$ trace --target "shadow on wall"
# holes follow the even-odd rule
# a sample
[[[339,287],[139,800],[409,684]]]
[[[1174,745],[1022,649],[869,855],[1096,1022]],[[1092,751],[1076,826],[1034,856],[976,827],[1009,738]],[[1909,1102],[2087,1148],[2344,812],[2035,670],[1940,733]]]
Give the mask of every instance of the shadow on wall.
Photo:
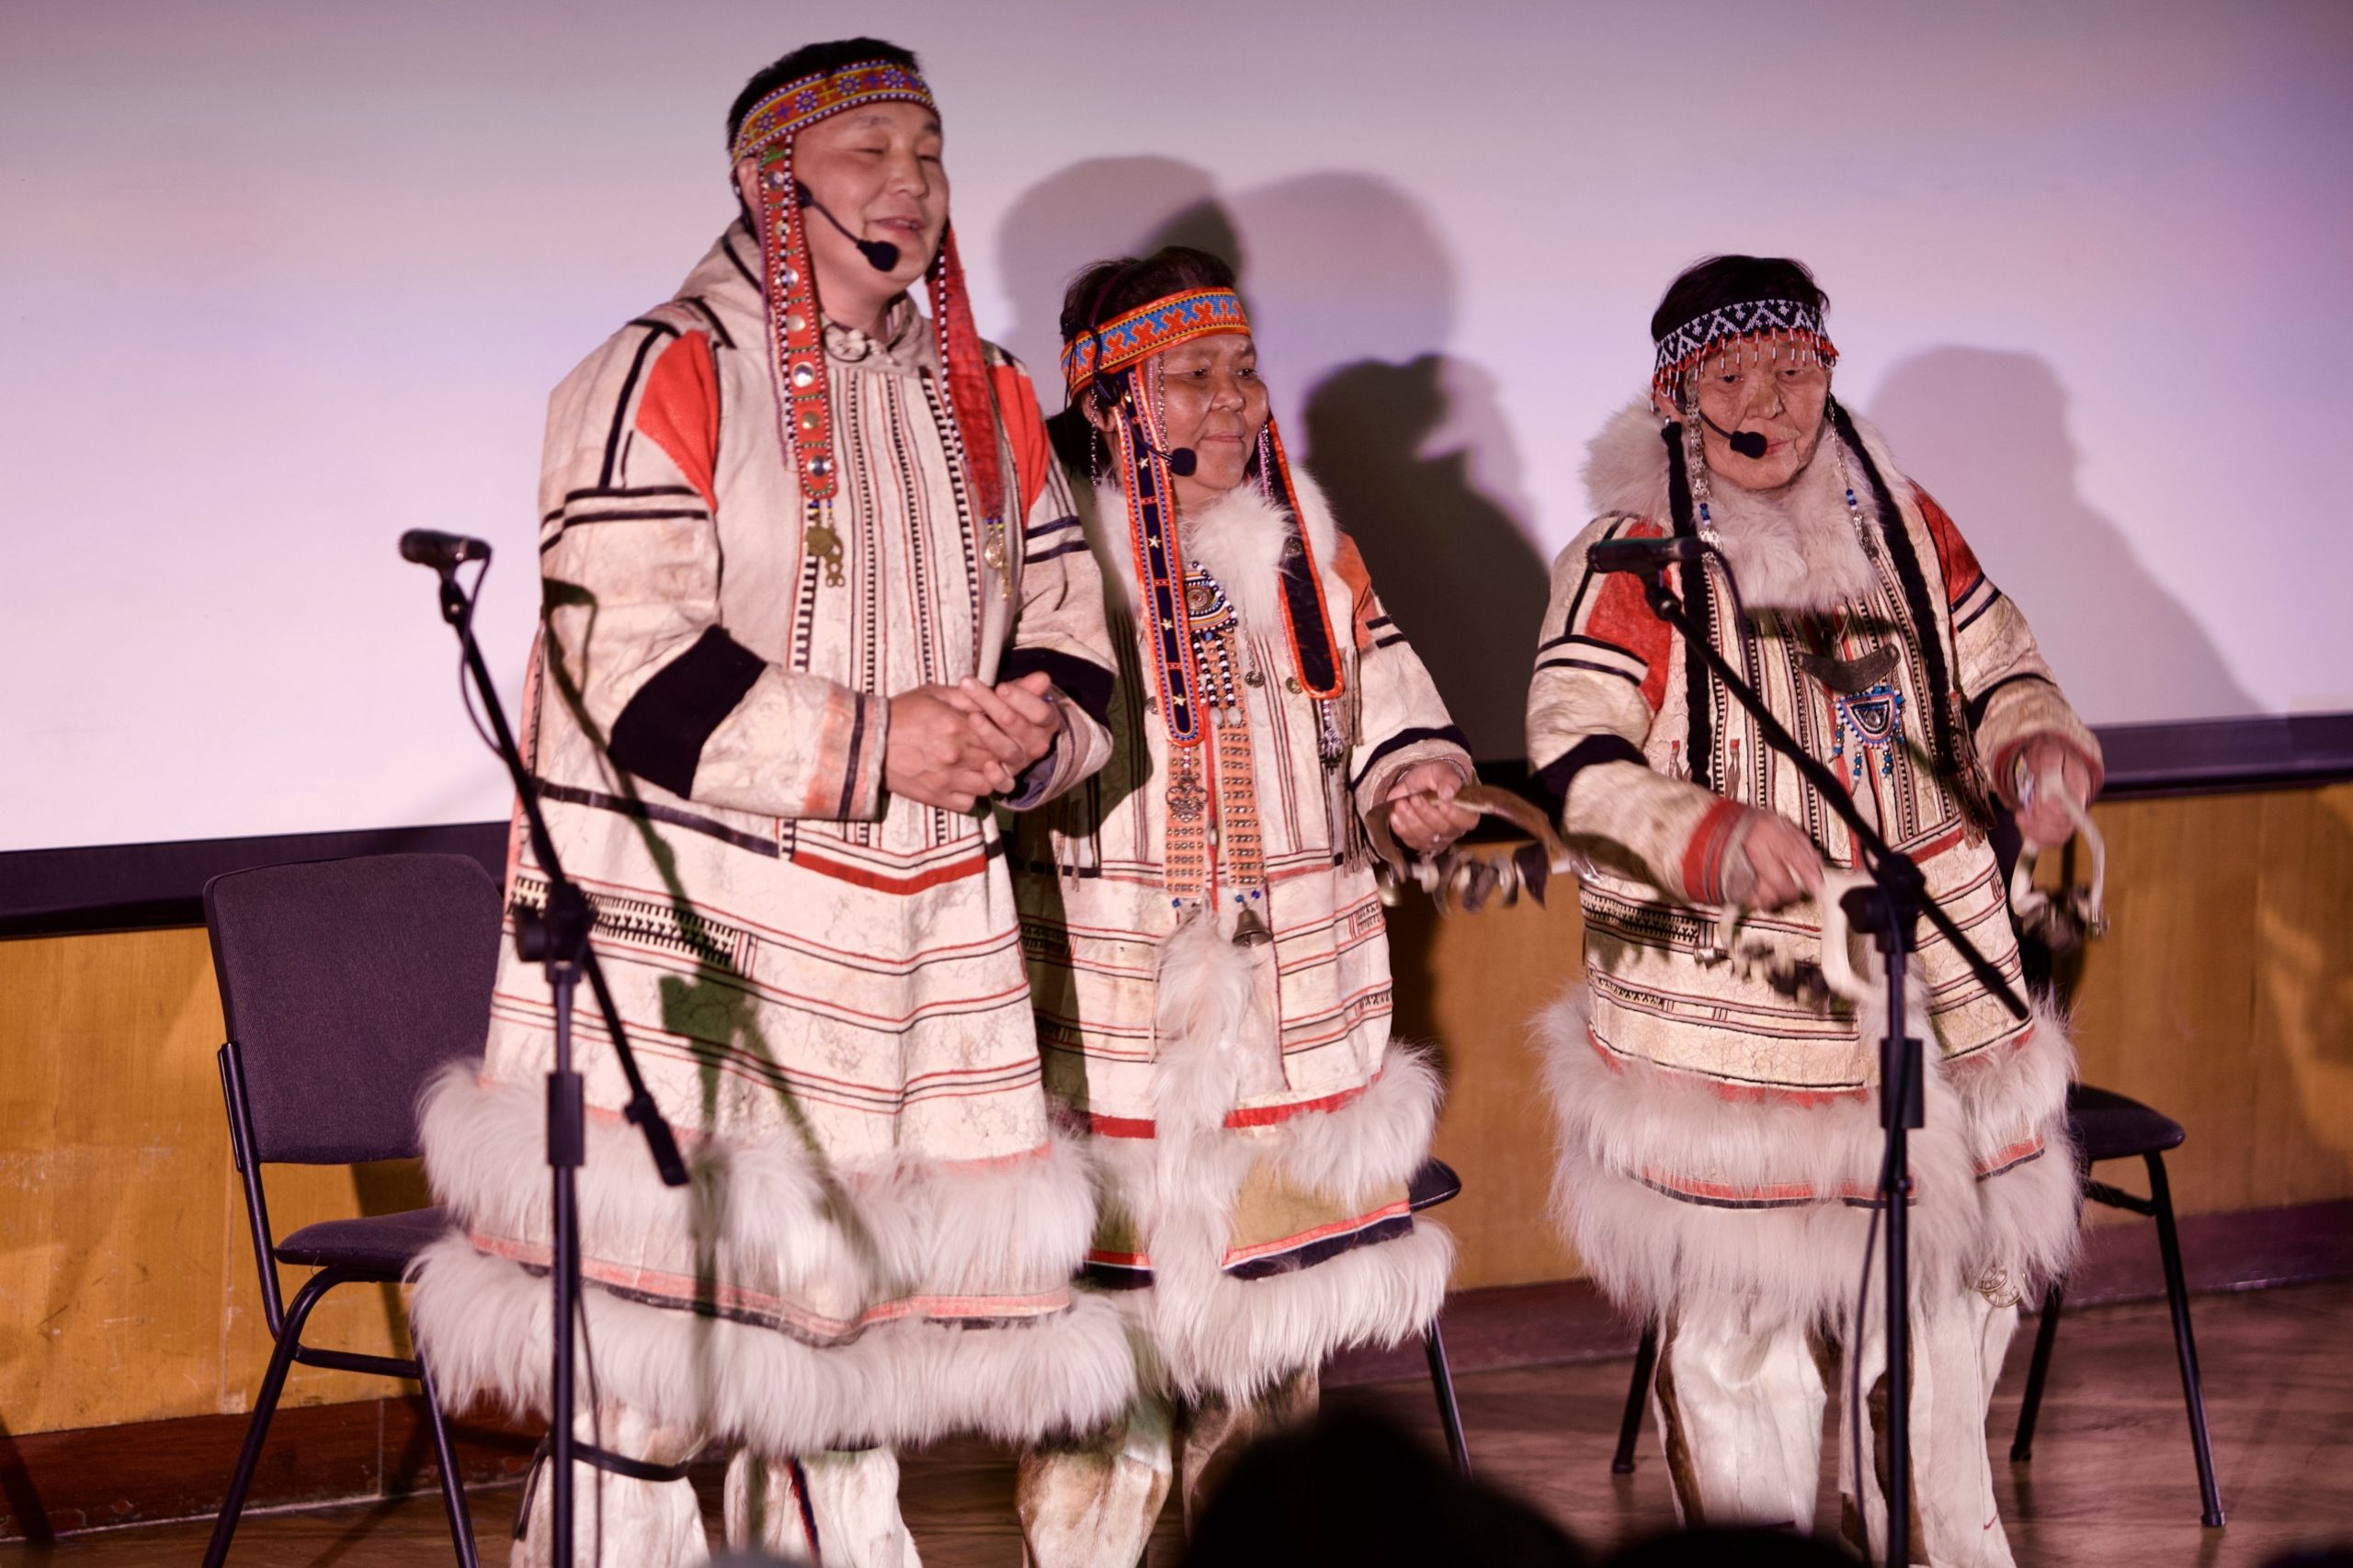
[[[1170,243],[1192,244],[1239,264],[1239,244],[1230,220],[1213,199],[1213,182],[1207,171],[1171,158],[1139,156],[1086,160],[1057,172],[1021,194],[1008,210],[999,230],[998,256],[1002,285],[1016,312],[1004,344],[1029,368],[1047,414],[1063,404],[1059,366],[1059,314],[1063,288],[1085,265],[1105,256],[1136,254]]]
[[[1442,355],[1422,355],[1403,365],[1367,360],[1337,370],[1316,386],[1304,416],[1311,465],[1357,539],[1387,609],[1410,637],[1480,759],[1521,757],[1529,667],[1548,594],[1547,566],[1509,513],[1472,481],[1476,447],[1438,442],[1442,429],[1461,429],[1467,411],[1490,425],[1498,442],[1509,439],[1483,370]]]
[[[1547,589],[1545,562],[1528,540],[1529,507],[1517,498],[1518,454],[1483,368],[1444,353],[1455,314],[1456,271],[1433,222],[1407,193],[1373,176],[1320,172],[1226,195],[1204,170],[1172,159],[1138,158],[1087,160],[1051,176],[1017,199],[1001,232],[998,259],[1017,314],[1007,345],[1035,368],[1053,362],[1062,288],[1089,260],[1183,243],[1222,256],[1236,267],[1292,455],[1324,484],[1343,526],[1356,538],[1388,610],[1413,642],[1481,757],[1521,755],[1525,680]],[[1062,401],[1042,378],[1041,396],[1051,409]]]
[[[2094,722],[2109,722],[2247,714],[2260,710],[2193,614],[2140,562],[2124,530],[2085,501],[2079,487],[2080,455],[2068,430],[2068,396],[2049,365],[2032,355],[1961,347],[1932,348],[1898,363],[1883,379],[1871,401],[1871,415],[1885,430],[1900,464],[1949,510],[1992,579],[2023,608],[2053,670]]]
[[[2083,498],[2065,391],[2045,361],[2027,354],[1949,346],[1927,350],[1894,366],[1871,401],[1902,465],[1949,509],[1990,575],[2023,607],[2056,674],[2096,720],[2115,722],[2245,714],[2260,710],[2188,608],[2143,567],[2124,530]],[[2353,998],[2341,893],[2353,869],[2353,811],[2335,798],[2280,791],[2252,809],[2208,814],[2254,834],[2254,842],[2189,845],[2137,862],[2134,881],[2118,889],[2118,933],[2080,960],[2110,967],[2124,962],[2136,928],[2168,954],[2152,968],[2172,1000],[2141,1020],[2160,1028],[2190,1017],[2232,1031],[2206,1044],[2245,1056],[2250,1082],[2293,1085],[2277,1100],[2223,1095],[2224,1105],[2168,1104],[2197,1138],[2228,1134],[2224,1106],[2235,1106],[2268,1147],[2245,1170],[2245,1201],[2260,1204],[2336,1195],[2343,1177],[2286,1188],[2276,1173],[2353,1170],[2353,1129],[2340,1109],[2353,1098]],[[2245,1012],[2201,1002],[2188,975],[2244,971]],[[2119,1025],[2093,1013],[2079,1021],[2091,1039]],[[2101,1041],[2111,1064],[2122,1068],[2113,1039]],[[2127,1068],[2120,1088],[2139,1088]]]

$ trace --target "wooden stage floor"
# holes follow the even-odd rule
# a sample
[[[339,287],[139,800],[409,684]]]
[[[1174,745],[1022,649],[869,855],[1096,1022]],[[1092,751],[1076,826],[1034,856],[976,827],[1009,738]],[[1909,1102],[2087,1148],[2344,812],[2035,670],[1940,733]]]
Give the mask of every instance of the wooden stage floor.
[[[2028,1568],[2258,1564],[2298,1544],[2353,1542],[2353,1281],[2196,1298],[2194,1308],[2227,1529],[2205,1531],[2163,1301],[2072,1312],[2063,1324],[2032,1463],[2012,1466],[2006,1458],[2030,1343],[2028,1330],[2016,1339],[1992,1421],[2003,1512],[2018,1561]],[[1467,1375],[1459,1381],[1464,1417],[1480,1476],[1536,1501],[1583,1540],[1600,1545],[1662,1528],[1671,1520],[1663,1466],[1650,1431],[1634,1477],[1612,1478],[1608,1464],[1631,1364],[1620,1359]],[[374,1568],[449,1561],[438,1496],[247,1517],[231,1560],[241,1568]],[[927,1568],[1013,1568],[1020,1555],[1011,1515],[1012,1464],[1001,1451],[958,1443],[908,1458],[903,1495]],[[90,1534],[47,1547],[0,1549],[0,1560],[101,1568],[196,1562],[208,1529],[183,1524]],[[1330,1402],[1384,1412],[1440,1444],[1427,1383],[1409,1382],[1334,1391]],[[475,1493],[475,1520],[485,1562],[502,1564],[517,1488]],[[1175,1564],[1178,1545],[1172,1521],[1164,1517],[1151,1568]]]

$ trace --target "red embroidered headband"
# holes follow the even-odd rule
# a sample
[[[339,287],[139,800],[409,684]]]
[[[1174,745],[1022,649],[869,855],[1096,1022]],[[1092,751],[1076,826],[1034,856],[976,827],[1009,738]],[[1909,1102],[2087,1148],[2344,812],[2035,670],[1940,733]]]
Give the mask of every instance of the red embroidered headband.
[[[828,585],[843,583],[841,536],[824,517],[837,489],[823,331],[792,153],[797,134],[825,119],[870,103],[908,102],[937,110],[921,74],[903,65],[878,60],[790,83],[764,97],[745,116],[731,145],[737,190],[758,218],[769,326],[787,457],[807,506],[804,551],[824,560]],[[932,323],[951,413],[953,459],[964,465],[996,566],[1002,562],[1006,491],[996,434],[995,406],[951,226],[943,231],[940,250],[928,271]]]
[[[863,104],[893,101],[912,102],[938,111],[928,85],[915,71],[892,62],[877,62],[852,65],[832,73],[810,76],[784,85],[759,100],[745,115],[732,143],[731,163],[763,153],[771,146],[835,114]]]
[[[1164,885],[1177,906],[1210,897],[1221,882],[1208,791],[1217,777],[1248,766],[1247,732],[1220,714],[1198,665],[1182,537],[1176,522],[1170,453],[1155,392],[1127,385],[1126,372],[1182,342],[1212,335],[1248,333],[1247,318],[1234,290],[1193,289],[1152,301],[1073,336],[1062,355],[1065,380],[1073,400],[1100,377],[1118,396],[1106,400],[1108,432],[1125,496],[1143,636],[1152,654],[1158,707],[1169,750],[1168,819]],[[1328,767],[1337,767],[1346,750],[1339,708],[1347,682],[1340,630],[1332,623],[1309,529],[1302,519],[1295,525],[1277,569],[1297,689],[1317,702],[1319,751]],[[1298,518],[1298,499],[1279,431],[1271,415],[1260,431],[1254,476],[1262,494],[1283,514]],[[1225,867],[1237,904],[1260,895],[1263,868],[1253,870],[1239,838]],[[1211,749],[1222,758],[1213,769],[1202,755]]]
[[[1073,398],[1099,374],[1115,374],[1189,339],[1218,334],[1247,334],[1250,329],[1242,303],[1234,290],[1201,288],[1153,301],[1076,335],[1063,347],[1062,366],[1068,392]]]

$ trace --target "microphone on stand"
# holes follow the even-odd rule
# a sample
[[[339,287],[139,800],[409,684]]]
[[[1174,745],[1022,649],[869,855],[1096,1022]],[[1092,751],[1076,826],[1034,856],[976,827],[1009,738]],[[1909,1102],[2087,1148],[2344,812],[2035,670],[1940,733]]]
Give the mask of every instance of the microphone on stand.
[[[854,244],[870,267],[879,272],[888,273],[895,269],[900,261],[900,249],[894,243],[865,240],[856,234],[826,208],[816,200],[806,183],[796,181],[797,200],[801,207],[817,211]]]
[[[410,529],[402,534],[399,548],[403,559],[447,573],[468,561],[488,562],[492,557],[492,546],[481,539],[428,529]]]
[[[1608,540],[1591,546],[1586,556],[1590,570],[1598,574],[1629,573],[1650,575],[1670,563],[1699,562],[1711,550],[1709,543],[1697,538],[1668,537],[1653,539],[1632,539]]]

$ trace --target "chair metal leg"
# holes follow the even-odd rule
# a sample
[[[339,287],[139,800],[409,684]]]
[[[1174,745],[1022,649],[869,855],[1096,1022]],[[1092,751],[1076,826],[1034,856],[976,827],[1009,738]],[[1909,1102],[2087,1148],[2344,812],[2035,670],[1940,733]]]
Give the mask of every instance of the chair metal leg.
[[[1434,1319],[1424,1332],[1425,1347],[1439,1414],[1451,1458],[1460,1474],[1468,1479],[1472,1471],[1452,1379],[1439,1324]]]
[[[427,1418],[439,1471],[441,1489],[460,1568],[479,1568],[468,1504],[454,1447],[423,1353],[417,1355],[418,1378],[426,1405]]]
[[[1657,1328],[1654,1323],[1645,1325],[1637,1347],[1632,1375],[1624,1408],[1616,1451],[1611,1465],[1612,1474],[1628,1475],[1634,1473],[1636,1447],[1658,1352]]]
[[[2161,1153],[2152,1153],[2145,1155],[2168,1298],[2200,1483],[2202,1524],[2218,1528],[2225,1523],[2213,1467],[2184,1276],[2167,1178]]]
[[[204,1568],[222,1568],[267,1437],[267,1430],[309,1314],[326,1291],[348,1278],[342,1270],[330,1268],[313,1276],[290,1303],[256,1401],[240,1455],[203,1560]]]
[[[2026,1462],[2031,1460],[2032,1442],[2063,1301],[2063,1280],[2053,1280],[2041,1304],[2038,1330],[2018,1423],[2009,1456],[2012,1462]]]

